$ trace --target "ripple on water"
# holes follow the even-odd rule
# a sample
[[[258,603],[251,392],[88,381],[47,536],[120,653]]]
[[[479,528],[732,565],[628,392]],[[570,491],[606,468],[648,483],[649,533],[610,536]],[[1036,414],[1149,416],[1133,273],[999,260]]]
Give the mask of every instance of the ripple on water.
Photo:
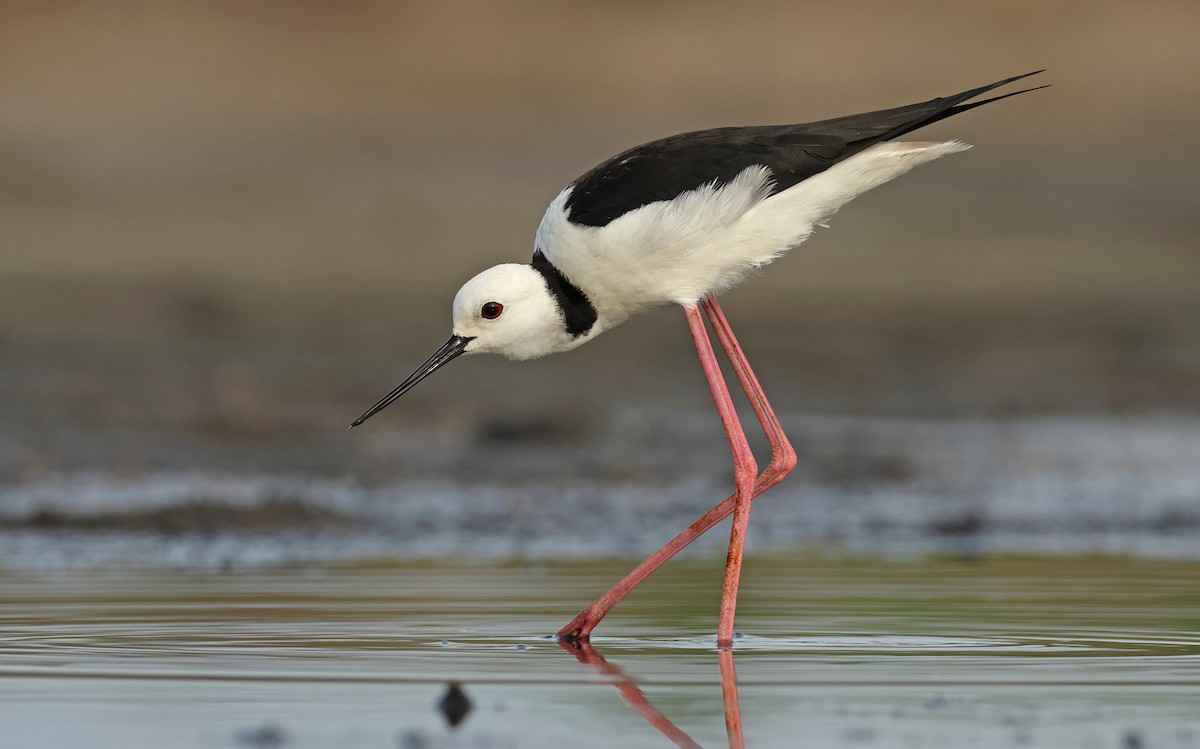
[[[73,715],[99,746],[223,746],[255,726],[276,725],[296,746],[341,745],[329,732],[375,731],[362,746],[392,746],[406,730],[435,738],[448,729],[433,708],[450,683],[460,684],[474,706],[457,736],[475,733],[467,746],[608,746],[592,736],[633,746],[658,745],[643,715],[622,702],[639,695],[699,743],[718,747],[725,737],[722,672],[713,629],[720,565],[678,560],[603,622],[588,651],[566,649],[547,635],[581,605],[581,591],[599,590],[626,570],[627,561],[531,568],[521,565],[381,565],[180,574],[169,570],[80,571],[50,575],[0,575],[0,712],[10,706],[5,726],[32,746],[58,747],[40,731],[53,715]],[[1153,746],[1191,747],[1173,737],[1200,734],[1194,707],[1200,696],[1200,637],[1194,625],[1196,566],[1178,562],[1111,559],[983,559],[966,563],[929,559],[908,562],[757,557],[748,576],[732,655],[749,746],[794,746],[801,725],[810,746],[855,746],[869,736],[876,746],[1079,746],[1084,731],[1096,746],[1116,746],[1131,729]],[[126,743],[130,710],[139,715],[138,731],[162,740]],[[205,727],[196,741],[180,740],[181,724]]]

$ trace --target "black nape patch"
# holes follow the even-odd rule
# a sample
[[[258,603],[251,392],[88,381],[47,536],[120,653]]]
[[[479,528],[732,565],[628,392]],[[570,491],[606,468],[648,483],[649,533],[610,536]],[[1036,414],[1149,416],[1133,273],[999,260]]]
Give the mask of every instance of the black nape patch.
[[[567,332],[573,337],[578,337],[590,331],[598,319],[597,311],[583,291],[568,280],[553,264],[548,261],[539,248],[534,254],[531,267],[542,275],[563,316]]]

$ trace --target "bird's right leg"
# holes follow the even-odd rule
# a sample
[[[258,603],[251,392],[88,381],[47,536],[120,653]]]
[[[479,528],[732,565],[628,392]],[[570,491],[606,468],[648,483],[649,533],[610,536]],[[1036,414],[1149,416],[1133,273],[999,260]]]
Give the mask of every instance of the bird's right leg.
[[[795,451],[788,441],[776,414],[770,406],[723,313],[714,299],[705,299],[702,305],[722,347],[725,351],[767,437],[772,451],[770,463],[757,478],[752,497],[756,497],[779,482],[795,468],[797,460]],[[568,641],[586,641],[595,627],[622,598],[682,549],[733,512],[737,495],[732,495],[706,513],[630,572],[607,592],[590,604],[556,634],[560,639]]]
[[[758,467],[737,414],[699,310],[694,306],[685,306],[684,310],[699,358],[732,452],[735,487],[733,518],[720,606],[717,640],[718,648],[728,648],[732,646],[736,602],[752,500],[756,493]]]
[[[769,404],[766,397],[717,301],[710,297],[701,302],[709,321],[738,377],[765,432],[772,449],[772,465],[778,464],[778,468],[770,473],[768,481],[762,480],[769,475],[765,470],[750,490],[745,492],[745,498],[734,495],[733,523],[721,607],[721,614],[718,632],[718,648],[728,648],[732,646],[734,611],[749,512],[751,501],[783,478],[796,465],[796,456]]]

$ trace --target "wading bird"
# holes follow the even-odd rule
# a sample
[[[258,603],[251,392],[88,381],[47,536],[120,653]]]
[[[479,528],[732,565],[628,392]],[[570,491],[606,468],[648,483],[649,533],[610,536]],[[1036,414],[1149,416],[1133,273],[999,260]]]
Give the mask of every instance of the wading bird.
[[[1028,73],[950,96],[901,107],[804,124],[721,128],[685,133],[646,143],[606,160],[571,183],[551,203],[537,231],[532,263],[496,265],[469,280],[453,299],[453,336],[408,378],[351,424],[357,426],[401,396],[424,378],[461,354],[496,353],[518,361],[573,349],[631,317],[673,305],[681,306],[733,454],[735,492],[613,586],[557,633],[563,641],[586,641],[594,627],[624,595],[691,541],[731,513],[733,520],[718,625],[718,647],[731,646],[737,591],[751,501],[794,469],[796,458],[715,297],[803,241],[847,202],[919,165],[968,148],[963,142],[894,142],[895,138],[968,110],[1033,88],[971,102],[981,94],[1036,73]],[[702,318],[707,317],[768,438],[773,457],[760,474],[733,405]]]

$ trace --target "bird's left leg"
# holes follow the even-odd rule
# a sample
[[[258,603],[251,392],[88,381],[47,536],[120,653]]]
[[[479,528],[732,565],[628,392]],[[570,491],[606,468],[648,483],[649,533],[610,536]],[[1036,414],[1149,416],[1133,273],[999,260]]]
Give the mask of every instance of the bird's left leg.
[[[757,478],[757,464],[742,428],[699,310],[695,305],[687,305],[684,309],[695,346],[733,455],[735,487],[733,517],[719,617],[717,642],[718,648],[732,647],[733,626],[742,560],[750,510]]]

